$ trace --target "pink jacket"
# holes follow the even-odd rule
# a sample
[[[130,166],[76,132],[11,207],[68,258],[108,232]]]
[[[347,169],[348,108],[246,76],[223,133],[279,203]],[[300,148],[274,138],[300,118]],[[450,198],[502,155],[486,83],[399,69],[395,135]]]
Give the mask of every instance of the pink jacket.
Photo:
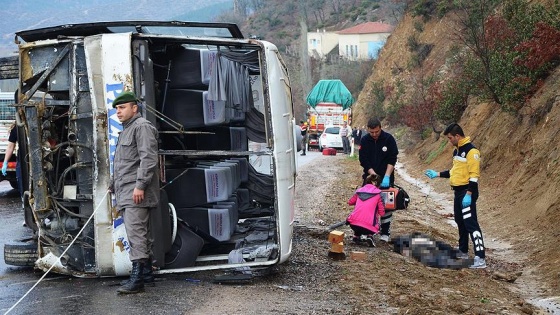
[[[372,231],[374,233],[379,233],[379,218],[385,214],[385,208],[380,193],[382,191],[372,184],[368,184],[358,189],[348,202],[349,205],[355,205],[354,211],[348,216],[347,220],[348,224],[362,227]]]

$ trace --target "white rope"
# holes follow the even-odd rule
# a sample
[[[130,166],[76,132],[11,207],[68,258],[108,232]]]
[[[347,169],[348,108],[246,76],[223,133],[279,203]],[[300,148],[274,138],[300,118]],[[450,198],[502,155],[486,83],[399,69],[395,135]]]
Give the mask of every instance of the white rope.
[[[25,294],[9,309],[4,313],[4,315],[8,314],[35,288],[45,277],[53,268],[56,264],[60,262],[61,257],[65,256],[64,255],[73,244],[77,238],[83,231],[88,224],[90,222],[94,215],[102,204],[109,192],[108,190],[103,197],[99,204],[95,210],[91,215],[78,233],[72,241],[64,251],[51,266],[43,275]]]

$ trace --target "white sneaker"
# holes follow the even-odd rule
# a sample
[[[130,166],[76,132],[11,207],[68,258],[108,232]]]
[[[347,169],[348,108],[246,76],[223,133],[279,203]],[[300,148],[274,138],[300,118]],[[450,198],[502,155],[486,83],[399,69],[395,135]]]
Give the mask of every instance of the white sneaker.
[[[389,235],[381,235],[379,238],[379,240],[385,242],[389,242]]]
[[[481,258],[477,256],[474,257],[474,263],[468,268],[475,269],[481,269],[486,268],[486,266],[485,259]]]

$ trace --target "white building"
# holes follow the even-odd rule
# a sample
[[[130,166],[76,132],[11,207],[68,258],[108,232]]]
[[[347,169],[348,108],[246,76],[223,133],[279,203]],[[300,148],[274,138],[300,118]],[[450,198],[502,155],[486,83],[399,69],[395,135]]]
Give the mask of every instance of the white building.
[[[391,25],[379,22],[368,22],[336,32],[339,36],[338,42],[339,46],[339,55],[352,60],[363,59],[376,59],[380,50],[384,45],[391,32],[395,28]]]
[[[338,45],[338,41],[339,37],[337,33],[333,32],[327,32],[323,29],[322,31],[318,30],[315,32],[310,32],[307,34],[308,44],[308,55],[318,59],[322,59],[328,54]]]

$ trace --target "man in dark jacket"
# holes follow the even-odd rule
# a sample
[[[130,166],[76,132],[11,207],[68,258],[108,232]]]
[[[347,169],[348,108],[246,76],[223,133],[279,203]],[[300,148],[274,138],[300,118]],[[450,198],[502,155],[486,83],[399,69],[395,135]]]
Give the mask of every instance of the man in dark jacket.
[[[159,201],[159,186],[157,130],[150,122],[140,116],[136,96],[131,92],[124,92],[114,100],[113,107],[117,109],[117,116],[123,127],[123,131],[120,133],[114,158],[114,170],[110,190],[116,194],[117,211],[123,211],[123,218],[130,247],[129,256],[132,263],[132,270],[130,278],[118,289],[118,293],[136,293],[144,290],[144,281],[153,281],[152,268],[152,242],[149,221],[150,211],[156,211]]]
[[[308,139],[308,124],[302,120],[301,122],[300,120],[300,127],[302,139],[301,142],[302,147],[302,151],[301,155],[304,156],[306,155],[306,150]]]
[[[359,156],[360,164],[363,168],[363,172],[364,186],[366,177],[371,174],[376,174],[383,178],[379,188],[388,188],[394,184],[394,167],[397,161],[398,150],[396,142],[392,135],[382,130],[380,121],[376,118],[372,118],[368,121],[367,128],[367,133],[361,138],[359,152]],[[392,220],[392,211],[386,211],[385,215],[381,217],[381,223],[380,240],[388,243],[390,236],[390,227]]]

